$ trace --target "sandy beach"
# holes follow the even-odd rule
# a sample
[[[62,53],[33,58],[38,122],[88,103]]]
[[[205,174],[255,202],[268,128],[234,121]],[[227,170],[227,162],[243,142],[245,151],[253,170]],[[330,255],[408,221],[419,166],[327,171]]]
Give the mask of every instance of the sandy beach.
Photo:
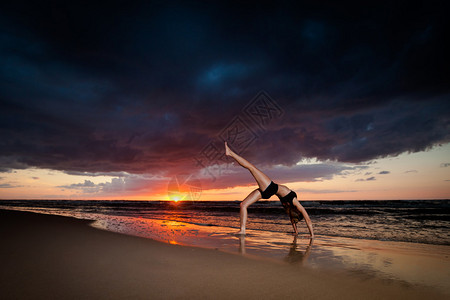
[[[407,284],[393,280],[374,278],[325,270],[293,267],[289,265],[262,259],[254,259],[221,251],[176,245],[100,230],[87,225],[91,222],[71,218],[22,212],[0,210],[0,230],[2,245],[0,252],[1,267],[0,276],[1,287],[0,295],[2,299],[159,299],[244,299],[272,299],[276,298],[301,299],[445,299],[449,296],[429,287]]]

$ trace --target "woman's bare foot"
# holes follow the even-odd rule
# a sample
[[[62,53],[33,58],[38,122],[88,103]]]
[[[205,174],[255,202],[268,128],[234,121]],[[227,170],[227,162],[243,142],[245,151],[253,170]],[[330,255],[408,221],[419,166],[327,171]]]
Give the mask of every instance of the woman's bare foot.
[[[239,232],[235,233],[235,235],[245,235],[245,230],[240,230]]]
[[[227,142],[225,142],[225,154],[228,156],[232,156],[233,153],[231,149],[228,147]]]

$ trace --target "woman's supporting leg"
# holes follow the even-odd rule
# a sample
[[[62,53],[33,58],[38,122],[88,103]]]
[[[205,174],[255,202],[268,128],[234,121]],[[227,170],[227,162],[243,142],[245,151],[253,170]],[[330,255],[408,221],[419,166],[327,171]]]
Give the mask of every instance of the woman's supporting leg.
[[[271,179],[261,171],[258,169],[252,164],[231,150],[228,146],[226,142],[225,143],[225,149],[226,155],[231,157],[237,161],[241,166],[249,170],[256,181],[261,191],[263,191],[268,187],[271,182]]]
[[[247,221],[247,217],[248,213],[247,212],[247,208],[252,204],[261,199],[261,195],[259,190],[254,190],[241,202],[240,207],[240,230],[237,234],[245,234],[245,230]]]

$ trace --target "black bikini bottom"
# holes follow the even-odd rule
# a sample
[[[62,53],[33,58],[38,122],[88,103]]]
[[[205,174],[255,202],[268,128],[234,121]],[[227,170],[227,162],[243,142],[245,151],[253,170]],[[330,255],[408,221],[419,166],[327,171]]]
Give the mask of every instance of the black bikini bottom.
[[[272,196],[277,193],[278,189],[278,185],[271,181],[271,182],[267,188],[263,191],[261,189],[257,189],[260,191],[262,199],[268,199]]]

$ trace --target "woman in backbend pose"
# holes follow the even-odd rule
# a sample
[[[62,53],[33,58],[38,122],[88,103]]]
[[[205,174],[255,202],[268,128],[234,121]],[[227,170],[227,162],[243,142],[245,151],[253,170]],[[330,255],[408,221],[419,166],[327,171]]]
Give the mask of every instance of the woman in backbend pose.
[[[296,235],[298,234],[298,232],[296,224],[303,218],[304,218],[311,236],[314,237],[314,235],[311,221],[305,209],[298,201],[296,193],[292,191],[287,187],[283,185],[276,185],[271,179],[249,162],[231,150],[225,141],[225,151],[226,155],[231,157],[237,161],[241,166],[249,170],[256,181],[259,187],[250,193],[240,204],[240,230],[237,234],[245,234],[245,230],[247,219],[247,208],[252,204],[261,199],[268,199],[273,195],[277,195],[289,216]]]

